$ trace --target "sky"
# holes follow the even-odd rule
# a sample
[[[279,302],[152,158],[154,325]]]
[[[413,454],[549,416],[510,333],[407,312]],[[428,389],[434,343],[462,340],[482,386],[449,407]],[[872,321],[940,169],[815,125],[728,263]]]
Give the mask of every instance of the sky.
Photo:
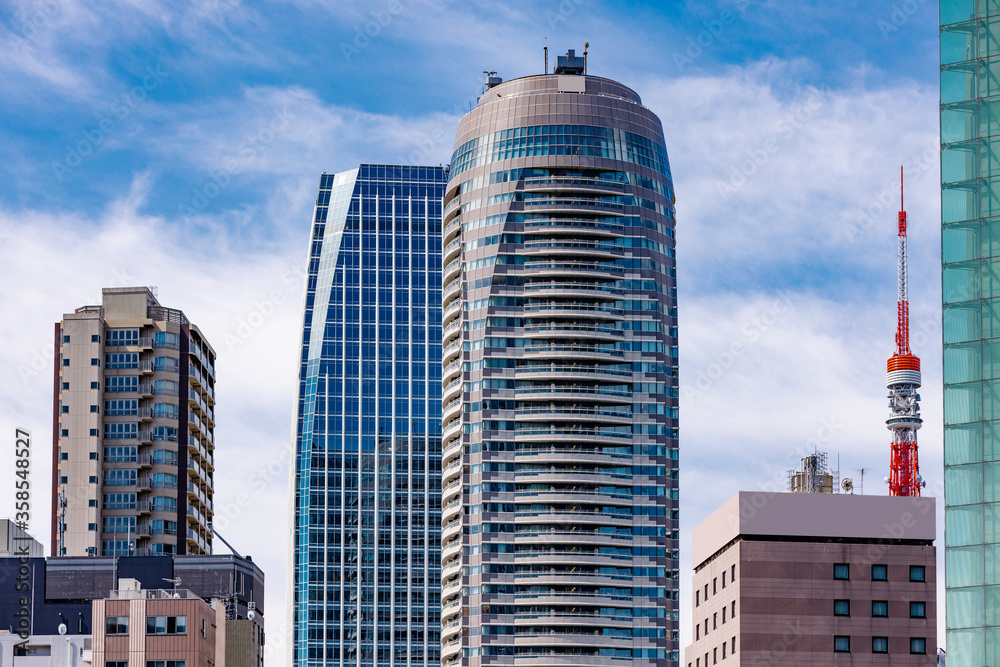
[[[284,666],[288,458],[309,229],[319,176],[369,163],[447,164],[458,122],[482,90],[484,70],[509,78],[541,73],[546,40],[551,58],[589,42],[588,71],[632,86],[663,122],[677,196],[677,258],[680,344],[681,646],[690,643],[690,531],[737,490],[784,490],[787,471],[817,448],[868,494],[885,495],[889,457],[884,360],[894,352],[896,237],[900,164],[906,168],[913,349],[923,360],[921,459],[928,495],[942,497],[937,4],[921,0],[859,2],[724,0],[648,3],[565,0],[558,2],[484,2],[464,0],[290,0],[268,3],[233,0],[7,0],[0,4],[0,353],[0,442],[13,444],[16,427],[33,433],[31,532],[48,543],[53,326],[65,312],[99,301],[102,286],[155,285],[162,304],[183,310],[217,348],[216,527],[242,554],[251,554],[267,575],[268,667]],[[13,513],[14,484],[0,481],[0,517]],[[0,470],[11,470],[12,447],[0,446]],[[943,557],[943,507],[938,508],[939,557]],[[939,644],[944,643],[942,587]]]

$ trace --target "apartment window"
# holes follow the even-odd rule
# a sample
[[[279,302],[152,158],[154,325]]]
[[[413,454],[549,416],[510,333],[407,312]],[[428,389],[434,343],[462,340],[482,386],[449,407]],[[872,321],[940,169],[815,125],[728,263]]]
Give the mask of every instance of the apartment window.
[[[137,369],[139,360],[138,353],[110,353],[106,355],[106,367],[109,369]]]
[[[153,361],[154,363],[154,370],[158,371],[175,372],[179,372],[179,360],[171,357],[155,357]]]
[[[95,334],[91,336],[91,342],[95,342],[99,343],[100,341],[100,335]]]
[[[98,437],[99,435],[99,430],[97,429],[90,429],[88,434],[92,437]]]
[[[97,460],[98,456],[97,452],[89,452],[89,459],[92,460]]]
[[[146,660],[146,667],[185,667],[185,660],[152,660],[154,661]]]
[[[888,617],[888,606],[887,601],[872,601],[872,617]]]
[[[834,616],[850,616],[850,600],[844,600],[840,599],[838,600],[834,600]]]
[[[834,580],[849,580],[850,576],[849,564],[834,564]]]
[[[93,413],[98,413],[99,411],[99,406],[95,405],[91,405],[90,408],[90,412]]]
[[[69,390],[70,386],[69,382],[62,382],[62,389],[65,390]]]
[[[717,664],[718,651],[717,647],[713,648],[712,652],[713,658],[713,664]]]
[[[926,654],[926,638],[910,638],[910,654]]]
[[[66,367],[70,366],[70,361],[67,357],[62,360],[62,364],[65,368]]]
[[[167,450],[162,450],[158,449],[151,452],[151,462],[154,464],[158,464],[177,465],[178,463],[177,453]]]
[[[62,342],[65,343],[70,343],[71,338],[70,335],[63,335],[62,338]]]
[[[153,429],[153,441],[169,441],[178,442],[177,429],[173,427],[155,426]]]
[[[834,652],[850,652],[850,636],[834,636]]]
[[[110,376],[105,378],[105,386],[107,392],[138,392],[138,376]]]
[[[731,604],[731,617],[735,619],[736,613],[736,602],[734,599]]]
[[[713,595],[717,594],[717,578],[713,578],[712,587],[712,593]]]
[[[709,631],[708,622],[709,624],[708,618],[706,618],[704,622],[704,633],[707,635]]]
[[[154,347],[158,348],[179,349],[179,338],[178,334],[165,332],[156,332],[154,335]]]
[[[107,345],[111,346],[128,345],[138,345],[139,329],[109,329],[107,332]]]
[[[695,603],[696,601],[696,607],[700,605],[700,591],[697,591],[696,589],[696,598]]]
[[[112,399],[103,401],[106,416],[133,416],[138,414],[138,399]]]
[[[926,607],[925,602],[920,601],[918,602],[910,602],[910,618],[926,618]]]
[[[722,656],[723,660],[725,660],[727,656],[727,643],[723,642],[721,646],[722,650]]]
[[[100,383],[96,381],[92,381],[94,382],[91,382],[90,387],[92,389],[100,389]]]
[[[709,594],[708,591],[708,585],[707,582],[704,586],[704,598],[707,600]]]
[[[696,632],[696,640],[700,639],[700,624],[699,624],[695,626]]]
[[[922,582],[926,581],[926,575],[925,566],[910,566],[909,570],[910,574],[910,582]]]
[[[97,524],[95,523],[88,523],[88,530],[91,531],[96,531],[97,529]]]
[[[106,619],[106,624],[105,635],[123,635],[128,634],[129,620],[129,616],[108,616]]]
[[[103,504],[105,509],[136,509],[136,493],[105,493],[103,496]]]
[[[717,629],[717,621],[718,613],[713,613],[712,620],[712,628],[713,630]]]
[[[91,475],[88,480],[89,483],[96,484],[98,480],[97,476]]]
[[[91,507],[96,507],[97,503],[96,499],[88,499],[88,506]]]
[[[727,573],[723,570],[722,577],[722,588],[725,589],[726,585],[726,577]]]
[[[65,405],[62,405],[61,408],[61,413],[65,414],[69,413],[69,406]]]
[[[135,486],[137,478],[137,471],[133,469],[112,469],[104,471],[104,486]]]
[[[104,423],[104,439],[137,439],[137,423],[118,422],[116,423]]]
[[[135,517],[116,516],[112,517],[104,517],[103,522],[103,532],[108,533],[119,533],[134,534],[136,531],[136,524]]]
[[[164,418],[177,419],[179,414],[177,405],[165,403],[157,403],[153,405],[153,416],[159,418]]]
[[[177,475],[166,473],[153,473],[151,477],[151,484],[152,488],[177,488]]]
[[[731,639],[731,653],[735,655],[736,649],[736,638],[734,635]]]
[[[731,581],[735,582],[736,576],[736,566],[734,563],[731,567]]]
[[[149,616],[147,619],[147,634],[186,634],[186,616]],[[160,665],[157,667],[164,667]]]
[[[68,460],[68,453],[64,452],[61,452],[60,455],[60,460]]]
[[[872,637],[872,653],[888,653],[888,637]]]
[[[723,606],[722,611],[722,624],[725,624],[727,619],[727,608]]]
[[[128,667],[128,661],[105,661],[105,667]]]
[[[207,621],[206,619],[202,619],[201,626],[201,633],[203,638],[207,636]]]
[[[100,359],[98,358],[92,358],[91,361],[91,365],[94,366],[100,366]]]
[[[60,484],[67,484],[68,482],[68,477],[66,476],[60,476],[59,481],[60,479]]]

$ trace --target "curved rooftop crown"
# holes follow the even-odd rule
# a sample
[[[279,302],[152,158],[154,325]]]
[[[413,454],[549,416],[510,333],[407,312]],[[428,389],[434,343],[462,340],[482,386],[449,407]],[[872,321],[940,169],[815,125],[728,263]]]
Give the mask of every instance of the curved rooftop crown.
[[[588,75],[564,74],[544,74],[521,77],[491,86],[480,96],[477,106],[481,107],[491,102],[506,98],[525,95],[560,93],[587,94],[619,98],[641,104],[641,98],[634,90],[616,81],[606,78]]]

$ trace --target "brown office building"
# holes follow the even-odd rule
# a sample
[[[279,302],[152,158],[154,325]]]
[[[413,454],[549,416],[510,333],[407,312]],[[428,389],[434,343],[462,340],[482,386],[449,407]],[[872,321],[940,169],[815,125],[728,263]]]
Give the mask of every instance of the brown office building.
[[[936,623],[935,499],[925,498],[793,493],[739,492],[703,522],[693,532],[693,642],[686,648],[683,663],[690,667],[761,665],[776,667],[803,665],[933,665],[937,648]]]
[[[153,292],[145,287],[103,289],[102,304],[79,307],[55,325],[55,338],[52,556],[106,556],[210,554],[214,458],[214,351],[195,325],[179,310],[161,306]]]

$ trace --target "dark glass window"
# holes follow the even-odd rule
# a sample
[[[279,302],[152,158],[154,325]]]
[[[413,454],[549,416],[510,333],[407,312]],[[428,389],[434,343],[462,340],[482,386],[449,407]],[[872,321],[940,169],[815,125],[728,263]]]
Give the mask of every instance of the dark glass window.
[[[834,636],[834,652],[850,652],[850,636]]]
[[[887,601],[879,601],[875,600],[877,601],[872,601],[872,617],[888,617],[888,606]]]
[[[888,653],[888,637],[872,637],[872,653]]]
[[[850,600],[834,600],[834,616],[850,616]]]
[[[850,570],[848,564],[834,564],[834,579],[841,580],[848,580],[850,577]]]
[[[871,577],[873,581],[887,581],[887,565],[880,564],[878,565],[872,565],[872,577]]]
[[[926,570],[925,566],[910,566],[910,582],[922,582],[926,581]]]

